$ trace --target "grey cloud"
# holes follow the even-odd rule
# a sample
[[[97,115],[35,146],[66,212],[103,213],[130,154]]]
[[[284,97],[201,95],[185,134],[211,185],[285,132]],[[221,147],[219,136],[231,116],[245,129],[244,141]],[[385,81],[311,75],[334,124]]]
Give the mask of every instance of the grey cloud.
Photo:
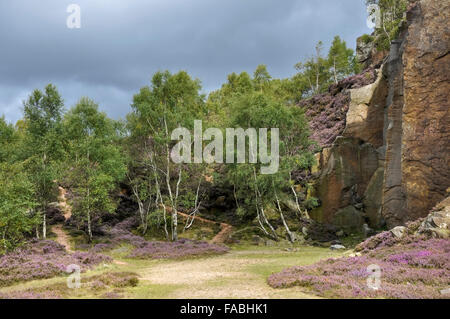
[[[327,45],[335,35],[341,35],[353,48],[356,36],[369,32],[365,24],[366,17],[363,0],[225,0],[136,0],[132,1],[112,0],[63,0],[52,1],[2,0],[0,6],[0,114],[4,114],[11,122],[21,117],[21,101],[35,88],[40,88],[50,82],[58,86],[66,102],[66,107],[70,107],[82,96],[87,95],[96,100],[111,117],[122,117],[128,112],[133,94],[142,86],[148,84],[151,75],[158,70],[187,70],[191,75],[200,79],[206,92],[219,87],[229,73],[245,71],[250,72],[260,63],[267,64],[272,76],[285,77],[294,74],[293,65],[313,52],[315,43],[320,39]],[[66,29],[66,8],[72,2],[81,6],[81,29]]]

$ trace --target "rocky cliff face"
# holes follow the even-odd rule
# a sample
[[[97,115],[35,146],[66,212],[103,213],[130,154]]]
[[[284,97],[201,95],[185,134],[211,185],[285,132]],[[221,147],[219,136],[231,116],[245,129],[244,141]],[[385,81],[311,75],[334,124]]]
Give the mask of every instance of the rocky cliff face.
[[[346,111],[343,121],[339,122],[341,129],[333,134],[338,135],[331,143],[322,143],[323,151],[318,155],[319,169],[315,194],[323,204],[310,215],[318,221],[335,224],[350,233],[362,228],[364,223],[378,229],[386,224],[390,228],[427,215],[430,209],[446,196],[446,191],[450,185],[450,118],[448,101],[450,86],[450,32],[448,22],[450,18],[450,0],[422,0],[413,3],[408,11],[407,20],[399,39],[393,42],[388,56],[383,60],[378,56],[373,60],[384,62],[376,71],[376,81],[365,86],[347,87],[341,94],[349,96],[347,107],[340,107]],[[313,131],[317,131],[316,125],[321,115],[310,112]],[[321,130],[312,137],[319,136],[325,132]]]
[[[408,14],[408,27],[403,45],[404,49],[402,56],[403,68],[403,97],[402,120],[401,155],[401,182],[404,198],[401,211],[395,211],[385,202],[383,213],[391,224],[393,224],[420,217],[444,197],[446,190],[450,185],[450,110],[449,106],[450,76],[450,0],[421,0]]]

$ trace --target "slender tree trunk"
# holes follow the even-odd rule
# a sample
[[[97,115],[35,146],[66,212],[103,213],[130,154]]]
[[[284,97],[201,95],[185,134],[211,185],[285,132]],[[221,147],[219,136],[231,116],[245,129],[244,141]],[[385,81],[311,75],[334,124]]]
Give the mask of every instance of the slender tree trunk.
[[[260,215],[263,221],[269,228],[271,230],[272,236],[277,242],[278,240],[278,236],[275,231],[275,230],[268,220],[265,214],[262,199],[261,193],[259,191],[257,184],[256,169],[253,167],[255,187],[255,192],[257,204],[258,206],[258,201],[260,205],[259,210]]]
[[[382,24],[384,32],[386,35],[390,44],[391,41],[391,38],[389,33],[388,32],[386,28],[385,19],[386,21],[386,14],[384,13],[383,15]]]
[[[334,73],[334,76],[335,84],[338,84],[337,74],[336,65],[336,57],[333,57],[334,63],[333,69]]]
[[[307,211],[306,210],[303,212],[300,207],[298,195],[293,185],[293,182],[291,177],[291,173],[289,173],[290,185],[290,187],[294,195],[296,203],[296,206],[298,211],[303,218],[310,219],[310,218]]]
[[[144,206],[145,206],[141,199],[140,194],[139,196],[138,186],[131,185],[131,188],[138,204],[138,208],[139,216],[140,219],[143,232],[144,236],[147,230],[147,214],[150,206],[150,202],[148,205],[146,210]],[[130,182],[130,184],[132,184],[132,180],[128,175],[128,178]]]
[[[92,242],[92,238],[93,238],[92,234],[91,223],[90,212],[88,212],[87,215],[88,232],[89,238],[89,242]]]
[[[180,164],[179,169],[179,173],[178,180],[176,186],[175,198],[171,199],[172,203],[172,211],[173,231],[172,238],[173,242],[178,240],[178,235],[177,230],[178,224],[177,211],[178,213],[177,205],[177,201],[179,193],[179,186],[181,181],[182,173],[182,169]]]
[[[156,164],[154,160],[153,154],[150,155],[151,159],[152,167],[154,173],[155,183],[157,194],[156,203],[157,203],[159,198],[160,202],[160,203],[163,209],[164,229],[166,240],[169,240],[169,235],[167,227],[167,214],[166,207],[163,200],[161,192],[160,184],[159,182],[157,169]]]
[[[170,152],[168,143],[166,142],[167,163],[166,178],[166,182],[168,190],[172,208],[172,241],[177,241],[178,239],[177,229],[178,225],[177,214],[177,201],[179,189],[179,185],[181,181],[182,173],[181,164],[179,167],[179,175],[178,180],[176,185],[175,198],[173,194],[170,183]],[[163,120],[164,120],[165,131],[167,140],[169,137],[168,127],[167,124],[166,117],[164,116]]]
[[[47,233],[46,224],[46,210],[47,204],[45,200],[44,199],[43,207],[42,206],[43,212],[43,238],[45,241],[46,237],[46,231]],[[46,153],[44,153],[43,156],[42,165],[43,163],[43,170],[45,173],[46,169]],[[44,187],[44,198],[48,194],[45,194],[46,188],[46,181],[44,177],[43,181]],[[46,146],[46,143],[45,144]]]
[[[320,93],[319,92],[319,70],[317,70],[316,77],[316,94]]]
[[[184,229],[185,230],[189,229],[192,225],[195,219],[195,216],[201,204],[201,201],[199,201],[199,192],[201,184],[201,180],[202,178],[201,176],[197,187],[196,196],[194,204],[194,209],[192,213],[190,214],[191,218],[191,220],[188,219],[190,218],[187,218],[186,223]]]
[[[6,225],[4,230],[3,232],[2,239],[4,247],[5,253],[7,249],[6,240],[6,234],[8,226]]]
[[[93,241],[92,240],[91,218],[90,205],[90,189],[89,174],[88,172],[87,181],[87,218],[88,230],[89,242]],[[87,159],[89,163],[90,161],[90,152],[88,148],[87,153]]]
[[[280,203],[277,193],[275,189],[274,182],[273,184],[274,194],[275,194],[278,210],[279,211],[282,222],[286,230],[288,237],[289,241],[292,243],[294,242],[294,237],[292,232],[291,232],[283,214]]]
[[[233,193],[237,209],[238,208],[240,208],[239,202],[238,201],[236,191],[236,187],[234,183],[233,188]]]
[[[259,207],[258,193],[256,184],[256,180],[254,189],[255,195],[255,206],[257,214],[257,219],[259,223],[261,229],[266,236],[271,236],[265,228],[262,219]]]
[[[268,226],[272,233],[273,238],[277,241],[279,240],[278,237],[274,228],[270,223],[267,218],[265,214],[264,209],[265,208],[261,207],[261,215],[264,221]]]
[[[43,218],[43,238],[45,241],[46,237],[47,228],[46,223],[46,214],[45,209],[44,207]]]
[[[311,88],[313,95],[315,92],[316,91],[314,86],[312,82],[310,77],[308,75],[308,81]]]
[[[92,240],[92,233],[91,222],[90,205],[90,189],[88,186],[87,193],[88,200],[87,215],[88,233],[89,238],[89,242],[93,241]]]

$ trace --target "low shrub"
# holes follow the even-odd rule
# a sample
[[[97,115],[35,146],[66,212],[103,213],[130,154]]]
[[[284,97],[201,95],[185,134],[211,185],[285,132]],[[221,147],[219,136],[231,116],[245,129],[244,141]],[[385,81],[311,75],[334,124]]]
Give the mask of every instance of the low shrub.
[[[317,295],[325,297],[350,298],[448,298],[450,297],[439,293],[450,285],[450,241],[443,239],[433,239],[425,240],[418,238],[408,243],[400,245],[392,244],[392,238],[384,233],[377,238],[382,243],[373,249],[367,249],[363,255],[354,257],[346,257],[321,261],[313,265],[288,268],[279,273],[271,275],[268,279],[269,285],[275,288],[281,288],[299,286],[307,288]],[[380,287],[377,291],[368,287],[367,280],[371,274],[367,268],[371,265],[377,265],[381,268]]]
[[[71,254],[67,252],[63,246],[51,240],[34,240],[24,246],[12,252],[0,257],[0,286],[7,286],[18,282],[55,277],[56,276],[66,274],[66,266],[74,264],[80,265],[82,272],[99,264],[113,261],[110,257],[92,252],[76,252]]]
[[[100,252],[111,249],[123,243],[129,244],[135,247],[133,251],[127,256],[130,258],[137,258],[141,259],[150,258],[154,259],[171,258],[182,258],[196,256],[219,254],[225,253],[230,249],[225,246],[212,244],[206,242],[183,239],[176,242],[148,241],[143,238],[132,233],[131,230],[136,224],[134,218],[129,218],[108,229],[104,229],[104,232],[109,235],[108,242],[96,244],[90,251],[95,252]]]

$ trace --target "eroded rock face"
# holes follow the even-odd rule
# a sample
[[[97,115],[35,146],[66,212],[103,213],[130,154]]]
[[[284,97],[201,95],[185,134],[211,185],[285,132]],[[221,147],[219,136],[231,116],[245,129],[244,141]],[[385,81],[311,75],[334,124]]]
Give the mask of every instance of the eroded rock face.
[[[320,199],[322,205],[311,213],[312,217],[321,222],[328,223],[341,227],[348,233],[363,231],[363,224],[367,223],[372,228],[379,228],[382,222],[381,215],[381,199],[383,179],[383,164],[384,159],[383,136],[385,102],[388,90],[386,80],[383,76],[381,69],[373,71],[377,76],[375,82],[360,87],[348,89],[350,100],[345,122],[345,127],[341,136],[336,138],[331,146],[323,149],[316,157],[319,163],[317,168],[319,177],[315,186],[316,191],[314,195]],[[346,214],[353,211],[349,206],[354,207],[360,214]],[[353,219],[347,216],[353,216]]]
[[[350,99],[345,121],[345,127],[332,145],[327,145],[318,157],[320,161],[315,195],[321,200],[322,206],[312,212],[311,216],[321,222],[341,223],[342,219],[334,218],[337,213],[350,206],[363,211],[363,220],[373,228],[378,228],[386,223],[389,229],[426,216],[432,207],[446,196],[446,190],[450,185],[450,109],[448,99],[450,88],[450,30],[448,22],[450,18],[450,0],[421,0],[412,4],[407,16],[407,23],[403,26],[400,38],[392,43],[390,52],[374,83],[349,89]]]
[[[374,42],[374,38],[368,40],[366,36],[362,36],[357,39],[356,52],[356,58],[359,63],[364,67],[362,68],[368,68],[373,67],[377,65],[381,65],[383,60],[388,53],[384,51],[380,51],[375,47]]]
[[[335,217],[338,211],[349,206],[362,207],[362,198],[372,177],[379,166],[378,152],[371,144],[363,143],[359,139],[342,137],[338,137],[331,148],[325,148],[322,152],[320,158],[320,175],[316,184],[314,196],[318,197],[321,201],[322,205],[311,212],[311,217],[320,222],[329,223],[345,227],[345,221],[351,223],[350,227],[354,230],[357,223],[361,231],[364,221],[363,217],[354,223],[347,218],[339,218]]]
[[[363,215],[361,211],[357,209],[353,206],[348,206],[337,211],[333,218],[333,224],[344,230],[346,234],[359,233],[362,231],[364,223]]]
[[[376,148],[382,146],[383,142],[383,131],[382,129],[384,121],[384,108],[387,92],[387,87],[382,75],[381,70],[378,70],[377,80],[373,83],[360,88],[350,90],[350,103],[346,118],[346,126],[342,136],[358,138],[367,143],[369,143]]]
[[[371,56],[374,49],[373,41],[365,41],[365,38],[366,37],[362,36],[357,39],[356,54],[356,58],[358,62],[358,63],[366,65],[371,63],[370,62]]]
[[[404,191],[402,183],[402,169],[401,165],[402,143],[402,111],[404,103],[403,88],[403,66],[401,57],[403,53],[403,45],[401,41],[392,42],[389,58],[383,70],[388,83],[388,94],[386,102],[385,116],[386,122],[384,126],[384,142],[385,150],[384,179],[382,187],[382,214],[390,228],[403,224],[403,218],[406,214],[404,207]]]
[[[386,131],[386,157],[383,214],[389,226],[392,227],[425,216],[430,209],[445,196],[446,190],[450,185],[450,119],[448,98],[450,89],[450,31],[448,23],[450,16],[450,1],[421,0],[408,13],[408,26],[402,40],[394,44],[391,53],[391,66],[392,70],[388,70],[391,80],[390,86],[391,92],[387,110],[388,124]]]
[[[450,106],[449,102],[450,82],[450,0],[421,0],[415,9],[410,12],[410,24],[403,57],[404,71],[404,96],[402,150],[402,182],[405,192],[405,210],[406,216],[401,219],[412,220],[423,215],[439,201],[443,199],[450,184]]]

